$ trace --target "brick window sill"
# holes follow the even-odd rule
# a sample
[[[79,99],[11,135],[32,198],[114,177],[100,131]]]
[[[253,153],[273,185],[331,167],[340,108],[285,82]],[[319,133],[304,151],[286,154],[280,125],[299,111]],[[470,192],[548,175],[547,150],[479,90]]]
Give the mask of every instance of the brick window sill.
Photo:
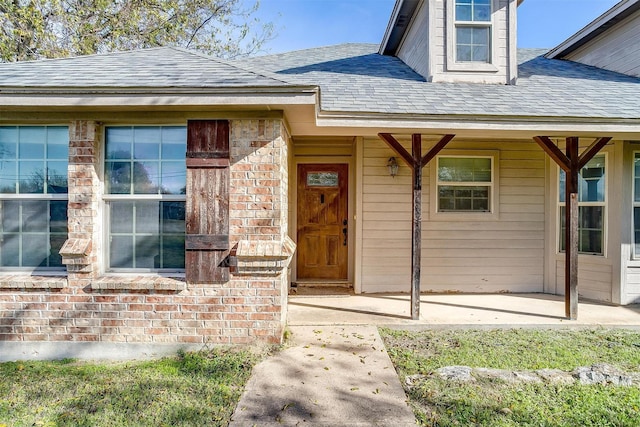
[[[5,275],[0,275],[0,289],[11,289],[15,290],[26,289],[61,289],[68,286],[68,281],[66,276],[49,276],[39,275],[17,274],[14,275],[9,274]]]
[[[162,291],[182,291],[186,289],[186,281],[182,278],[176,278],[157,276],[124,276],[113,275],[109,276],[102,276],[92,281],[91,288],[95,290],[130,291],[145,291],[149,290]]]

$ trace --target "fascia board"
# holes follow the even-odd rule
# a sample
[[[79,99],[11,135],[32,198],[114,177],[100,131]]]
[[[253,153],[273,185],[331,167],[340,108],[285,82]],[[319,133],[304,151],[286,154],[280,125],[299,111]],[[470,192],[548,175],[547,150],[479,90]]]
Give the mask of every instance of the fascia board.
[[[152,93],[147,90],[142,91],[102,91],[95,89],[80,91],[47,91],[43,90],[33,91],[0,91],[0,109],[8,107],[107,107],[118,106],[123,108],[151,106],[155,107],[164,106],[168,107],[187,106],[228,106],[291,105],[315,105],[317,101],[317,92],[315,88],[293,92],[272,90],[262,92],[252,91],[245,93],[217,91],[168,91]]]
[[[405,0],[396,0],[394,7],[382,40],[379,50],[379,54],[383,55],[390,38],[392,32],[398,17],[400,11]]]
[[[328,116],[324,115],[317,119],[316,123],[317,127],[339,127],[387,129],[420,129],[438,131],[473,131],[536,132],[540,131],[564,134],[568,132],[577,134],[606,133],[632,135],[640,139],[640,119],[615,119],[563,117],[486,117],[480,118],[476,116],[470,117],[451,116],[441,117],[432,116],[420,117],[416,116],[403,118],[379,117]]]
[[[224,94],[235,94],[239,95],[256,94],[289,94],[317,92],[318,87],[314,85],[289,85],[285,86],[249,86],[227,87],[181,87],[177,86],[171,87],[120,87],[108,86],[104,87],[96,86],[17,86],[0,86],[0,96],[7,94],[23,94],[27,95],[31,94],[54,95],[58,94],[71,95],[75,94],[80,95],[84,94],[127,95],[143,95],[147,94],[152,96],[170,94],[205,94],[209,95]]]
[[[379,49],[379,54],[384,55],[395,55],[401,40],[403,40],[406,32],[410,26],[410,22],[408,22],[404,27],[399,29],[397,25],[399,20],[402,15],[407,15],[411,17],[410,21],[413,19],[415,12],[422,0],[396,0],[389,22]],[[388,45],[393,42],[392,46]],[[397,32],[400,34],[393,34]]]

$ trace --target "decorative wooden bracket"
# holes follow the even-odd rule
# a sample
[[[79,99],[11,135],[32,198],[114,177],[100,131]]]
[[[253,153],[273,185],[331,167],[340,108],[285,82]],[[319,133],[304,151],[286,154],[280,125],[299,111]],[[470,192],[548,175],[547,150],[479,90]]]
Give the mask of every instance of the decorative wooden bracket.
[[[412,203],[413,207],[412,220],[412,275],[411,298],[411,316],[413,320],[419,320],[420,314],[420,283],[421,261],[421,223],[422,169],[456,136],[450,134],[444,136],[428,151],[426,155],[422,156],[422,141],[421,134],[412,134],[412,151],[411,155],[390,133],[380,133],[377,135],[391,147],[409,166],[412,170],[412,180],[413,190]]]
[[[421,134],[412,134],[412,148],[413,154],[410,154],[390,133],[378,133],[379,137],[385,141],[405,162],[411,169],[422,168],[428,164],[456,135],[445,135],[439,142],[434,145],[424,157],[421,157]]]
[[[533,138],[550,157],[566,172],[571,172],[572,160],[559,149],[549,137],[543,136],[537,136]],[[610,137],[605,137],[601,138],[597,138],[582,154],[577,157],[578,171],[586,165],[602,148],[608,144],[612,138]],[[572,139],[578,140],[578,137],[569,137],[567,140],[567,147],[569,147],[569,140]]]
[[[579,156],[579,137],[566,137],[566,156],[548,136],[537,136],[533,138],[550,157],[566,172],[567,178],[565,182],[565,198],[566,204],[565,213],[565,314],[568,319],[576,320],[578,315],[578,252],[579,248],[578,231],[578,219],[579,215],[578,200],[578,191],[579,171],[613,138],[607,137],[598,138]]]

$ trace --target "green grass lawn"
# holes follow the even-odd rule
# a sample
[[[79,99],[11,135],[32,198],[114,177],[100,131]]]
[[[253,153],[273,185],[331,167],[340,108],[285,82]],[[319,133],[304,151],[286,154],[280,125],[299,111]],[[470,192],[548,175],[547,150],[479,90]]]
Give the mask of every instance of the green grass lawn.
[[[247,350],[215,349],[207,352],[185,353],[159,360],[119,363],[92,363],[69,360],[46,362],[13,362],[0,364],[0,427],[15,426],[227,426],[254,364],[259,360],[260,356]]]
[[[411,387],[406,387],[410,403],[421,425],[434,426],[640,426],[640,388],[605,385],[507,383],[496,380],[482,379],[472,383],[459,383],[428,376]],[[607,363],[628,372],[640,372],[640,333],[626,330],[536,330],[532,329],[494,330],[461,330],[412,332],[382,329],[381,333],[393,362],[403,383],[407,375],[428,374],[441,367],[455,365],[501,369],[532,370],[547,368],[571,371],[580,366],[590,366],[597,363]]]

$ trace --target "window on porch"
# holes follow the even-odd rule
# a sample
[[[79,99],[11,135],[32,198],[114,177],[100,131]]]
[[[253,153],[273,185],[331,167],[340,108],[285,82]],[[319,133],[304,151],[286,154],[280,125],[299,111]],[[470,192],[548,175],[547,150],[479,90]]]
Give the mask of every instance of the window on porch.
[[[634,250],[633,255],[635,259],[640,258],[640,152],[636,152],[634,155],[634,161],[633,202],[633,218],[634,240],[634,244],[633,246]]]
[[[492,157],[451,157],[439,156],[437,160],[437,180],[438,212],[491,212],[493,187]]]
[[[604,255],[605,230],[606,198],[606,157],[604,154],[596,156],[581,169],[579,176],[578,192],[579,210],[578,227],[579,253],[585,254]],[[566,175],[564,171],[560,169],[559,188],[559,210],[560,220],[559,241],[560,251],[565,252],[565,231],[566,227],[565,216],[565,185]]]

